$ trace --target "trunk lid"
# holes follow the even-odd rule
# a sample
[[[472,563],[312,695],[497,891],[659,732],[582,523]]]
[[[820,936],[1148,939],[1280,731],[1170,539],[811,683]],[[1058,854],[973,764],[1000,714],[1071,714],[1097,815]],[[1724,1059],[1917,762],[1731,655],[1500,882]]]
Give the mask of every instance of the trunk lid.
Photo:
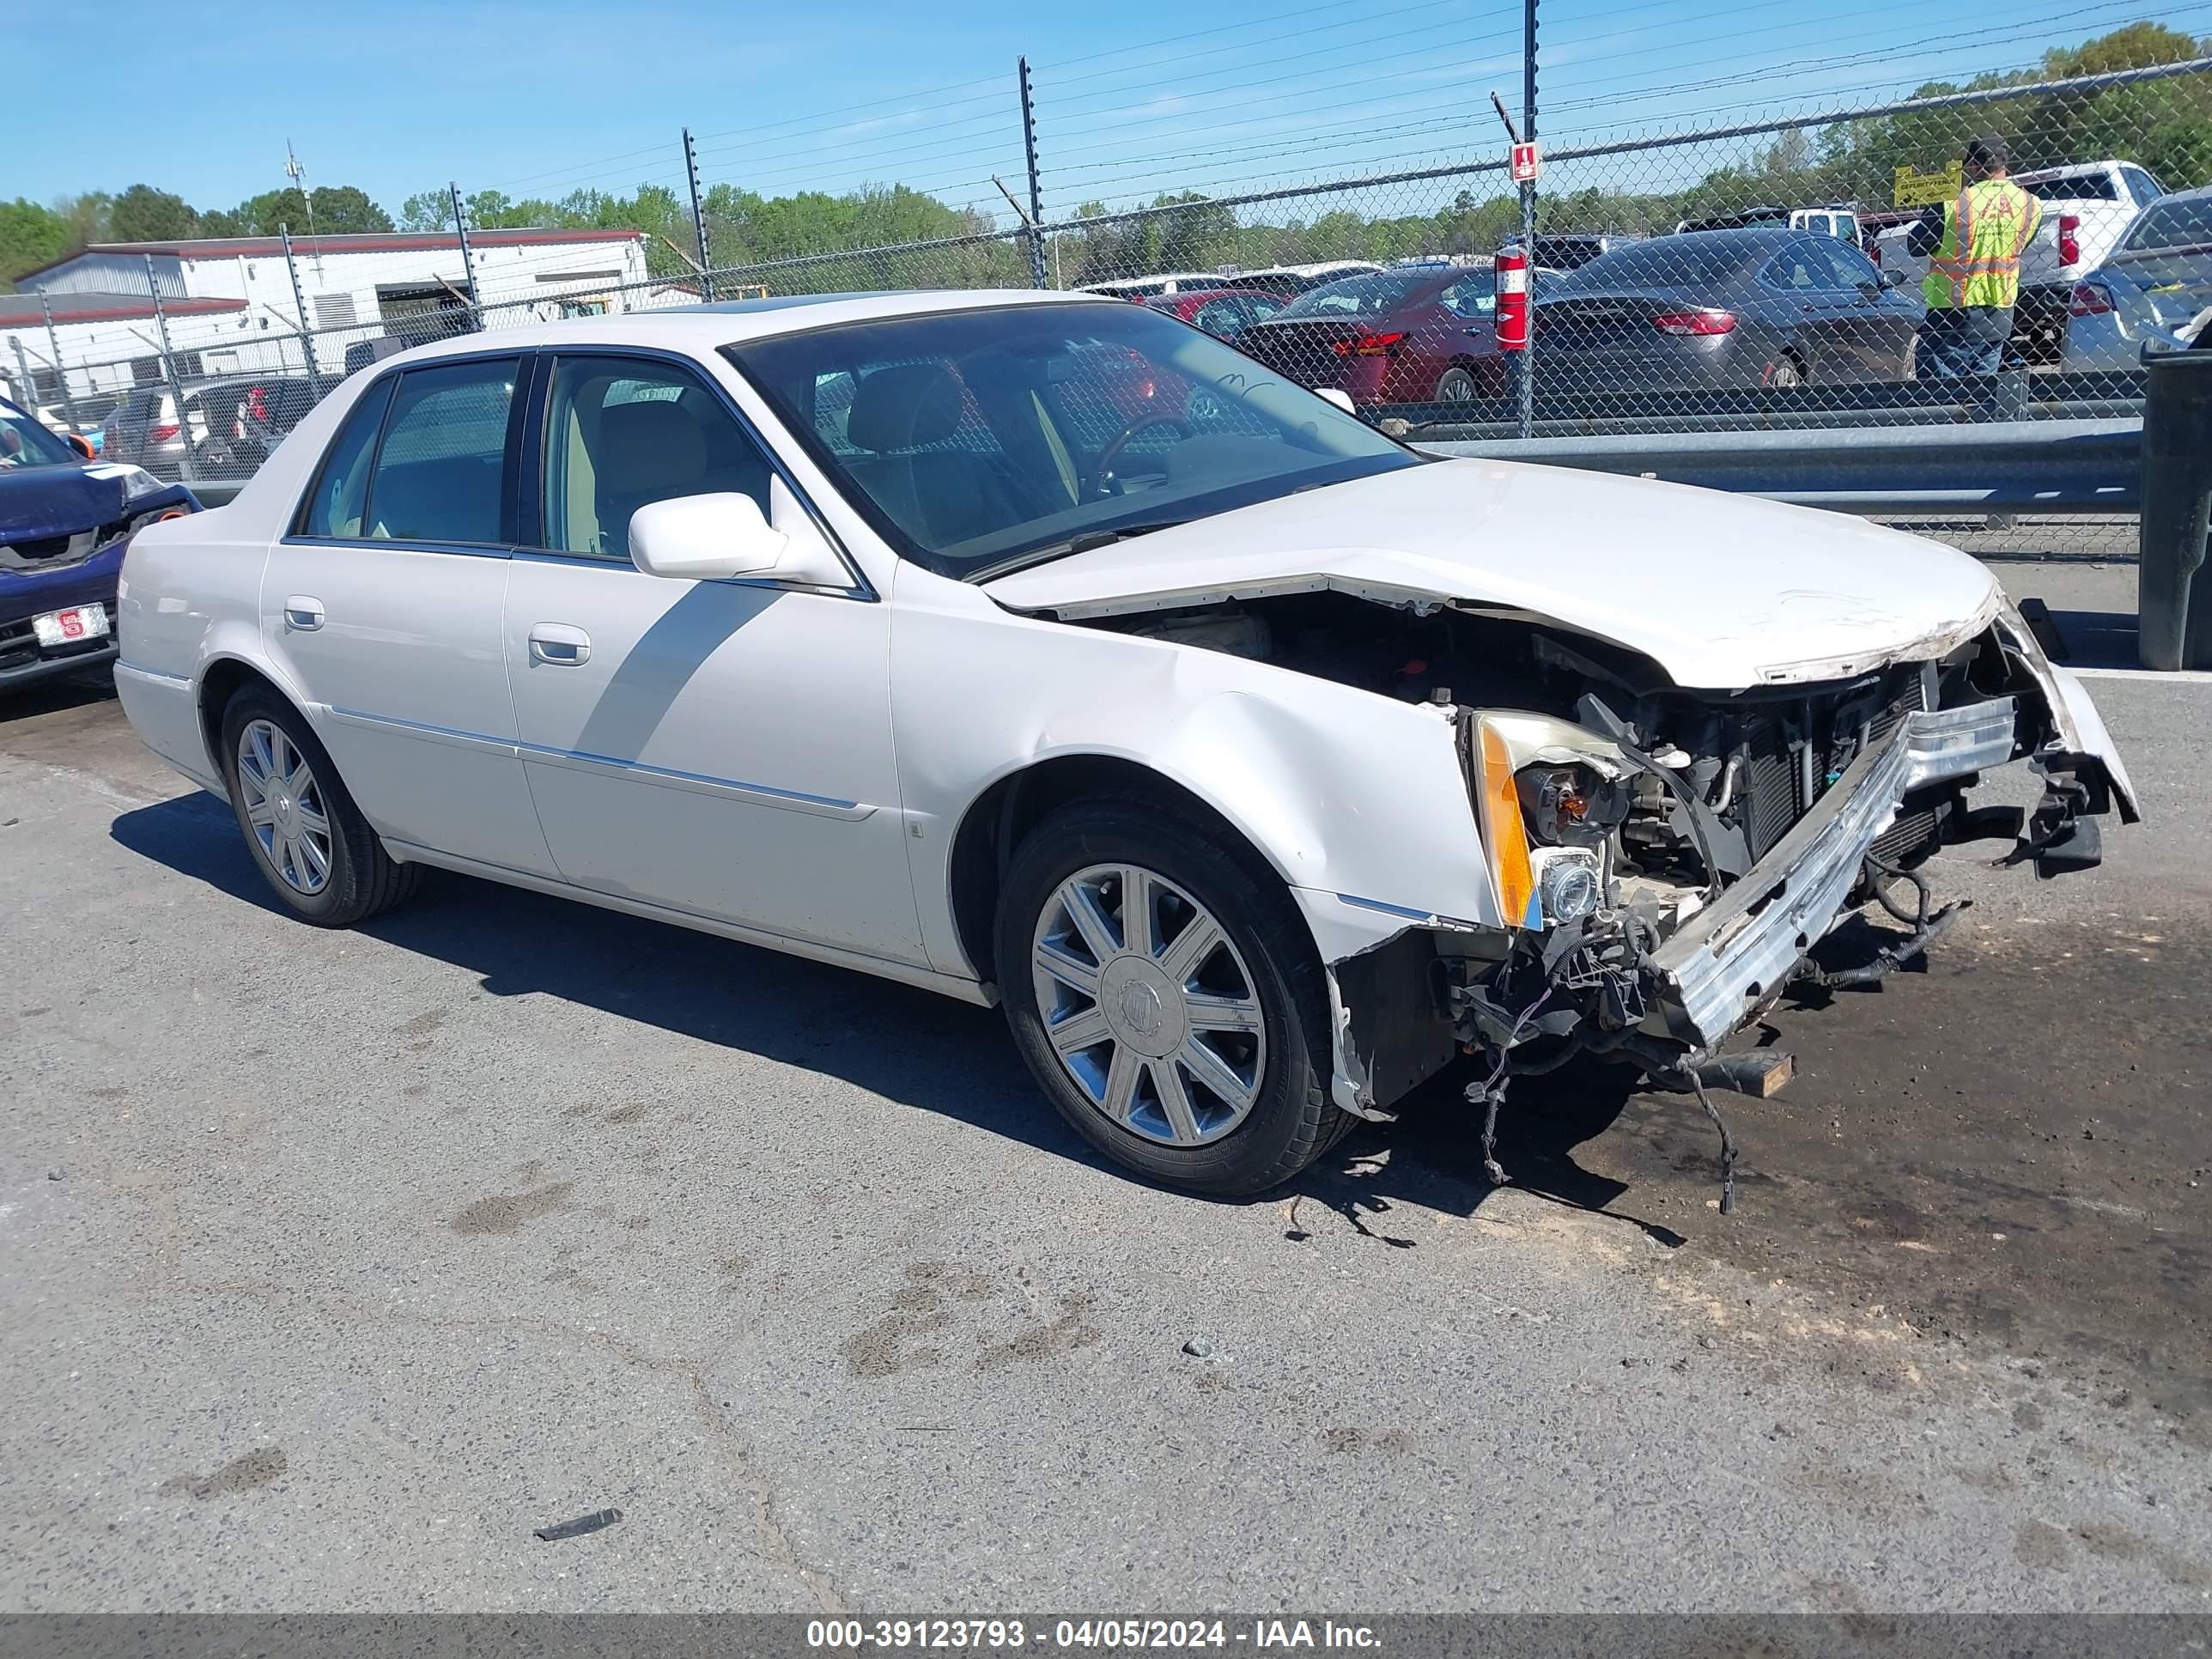
[[[1347,360],[1334,347],[1354,341],[1365,334],[1383,331],[1381,318],[1272,321],[1249,325],[1235,342],[1238,350],[1309,388],[1336,384]]]

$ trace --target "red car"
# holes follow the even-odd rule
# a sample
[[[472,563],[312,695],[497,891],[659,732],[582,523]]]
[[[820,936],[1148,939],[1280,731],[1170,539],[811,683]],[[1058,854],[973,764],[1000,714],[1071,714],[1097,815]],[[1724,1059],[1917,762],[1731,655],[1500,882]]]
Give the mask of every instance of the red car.
[[[1143,303],[1193,325],[1224,341],[1234,340],[1250,324],[1267,320],[1291,303],[1291,295],[1258,290],[1224,289],[1190,290],[1147,298]]]
[[[1401,267],[1348,277],[1303,294],[1266,321],[1249,325],[1235,337],[1238,349],[1305,386],[1340,388],[1359,404],[1468,401],[1504,396],[1508,376],[1492,330],[1493,278],[1487,259],[1478,265]]]

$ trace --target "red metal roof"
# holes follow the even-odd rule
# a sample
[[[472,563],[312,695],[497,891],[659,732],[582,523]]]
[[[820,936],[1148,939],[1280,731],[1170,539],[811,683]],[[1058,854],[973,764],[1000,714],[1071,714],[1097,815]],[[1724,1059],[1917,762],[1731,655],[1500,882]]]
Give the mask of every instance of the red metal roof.
[[[157,315],[151,298],[145,295],[90,292],[66,292],[46,295],[56,325],[151,319]],[[0,326],[42,325],[46,317],[38,293],[0,295]],[[237,312],[246,310],[248,303],[241,299],[214,298],[164,299],[162,311],[170,319]]]
[[[86,255],[159,256],[192,260],[282,256],[283,243],[275,237],[234,237],[166,241],[141,241],[91,244],[15,279],[20,285]],[[458,249],[457,239],[450,233],[364,233],[293,237],[295,252],[318,254],[421,252]],[[631,229],[569,229],[533,228],[471,231],[471,246],[495,247],[641,241],[646,233]]]

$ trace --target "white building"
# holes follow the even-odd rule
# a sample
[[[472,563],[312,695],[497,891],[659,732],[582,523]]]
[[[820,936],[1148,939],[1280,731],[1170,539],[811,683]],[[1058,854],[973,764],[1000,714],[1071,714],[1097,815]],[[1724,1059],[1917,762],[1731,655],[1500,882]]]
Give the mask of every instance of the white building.
[[[109,393],[162,379],[161,324],[180,379],[190,381],[234,373],[301,372],[307,367],[302,320],[319,374],[336,378],[380,339],[414,342],[460,331],[475,307],[485,328],[650,306],[643,234],[631,230],[515,229],[471,232],[467,263],[453,234],[365,234],[295,238],[289,268],[280,239],[255,237],[94,245],[17,279],[18,295],[0,295],[0,369],[49,386],[56,347],[73,392]],[[307,315],[301,319],[294,270]]]

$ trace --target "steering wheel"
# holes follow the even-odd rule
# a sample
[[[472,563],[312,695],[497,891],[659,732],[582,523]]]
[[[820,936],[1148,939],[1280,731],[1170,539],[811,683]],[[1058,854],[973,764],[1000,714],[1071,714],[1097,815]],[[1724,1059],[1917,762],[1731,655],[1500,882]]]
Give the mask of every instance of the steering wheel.
[[[1084,494],[1086,497],[1101,488],[1120,453],[1135,436],[1155,427],[1173,427],[1187,441],[1194,435],[1192,427],[1182,416],[1163,414],[1147,414],[1138,416],[1122,428],[1103,448],[1088,478],[1085,480]]]

